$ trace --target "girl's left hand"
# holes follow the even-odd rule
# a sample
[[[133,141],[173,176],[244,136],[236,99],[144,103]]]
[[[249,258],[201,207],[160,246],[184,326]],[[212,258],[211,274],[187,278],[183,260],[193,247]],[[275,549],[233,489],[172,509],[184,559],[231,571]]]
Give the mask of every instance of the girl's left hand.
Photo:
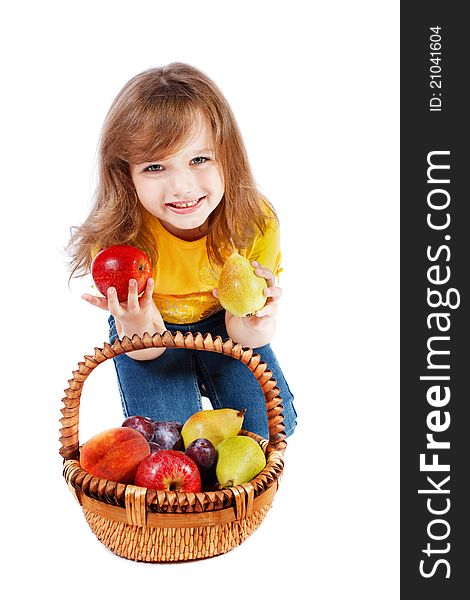
[[[251,326],[256,327],[262,326],[262,324],[266,319],[273,318],[276,316],[278,309],[278,303],[279,299],[282,295],[282,289],[275,285],[275,277],[271,270],[263,266],[256,261],[250,262],[255,269],[255,273],[258,277],[266,279],[267,286],[263,291],[264,296],[267,297],[266,304],[253,315],[249,317],[243,317],[248,321]],[[213,291],[213,295],[218,298],[218,291],[216,287]]]
[[[266,279],[267,287],[263,290],[263,294],[267,297],[266,304],[251,317],[248,319],[259,319],[265,317],[273,318],[276,316],[278,309],[278,303],[279,299],[282,295],[282,289],[276,285],[275,277],[271,270],[263,266],[255,260],[250,263],[255,267],[255,273],[258,277]]]

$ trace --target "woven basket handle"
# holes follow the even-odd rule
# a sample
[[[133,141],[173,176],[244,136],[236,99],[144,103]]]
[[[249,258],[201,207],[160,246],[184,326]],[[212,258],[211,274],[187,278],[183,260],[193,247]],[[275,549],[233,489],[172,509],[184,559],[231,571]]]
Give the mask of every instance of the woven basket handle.
[[[268,421],[269,439],[268,450],[284,452],[286,446],[282,399],[279,395],[280,391],[266,363],[261,361],[261,357],[250,348],[244,347],[230,339],[223,341],[219,336],[212,338],[211,334],[174,333],[166,331],[161,334],[157,333],[152,336],[146,332],[142,337],[135,335],[131,339],[126,336],[121,340],[116,339],[112,345],[105,343],[103,348],[95,348],[94,356],[86,355],[83,362],[78,362],[78,369],[73,372],[73,378],[68,380],[69,386],[65,391],[65,396],[62,400],[64,406],[61,411],[63,415],[59,422],[62,424],[60,441],[61,445],[60,454],[65,459],[77,459],[79,452],[79,409],[83,384],[91,372],[101,363],[118,355],[137,350],[152,348],[182,348],[222,353],[230,356],[243,362],[257,379],[265,398]]]

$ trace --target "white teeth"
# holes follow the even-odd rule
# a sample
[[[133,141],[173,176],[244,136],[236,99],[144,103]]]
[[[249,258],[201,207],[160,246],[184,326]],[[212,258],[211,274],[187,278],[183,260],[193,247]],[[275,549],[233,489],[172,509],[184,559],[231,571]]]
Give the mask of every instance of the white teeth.
[[[197,204],[199,200],[199,199],[194,201],[185,203],[172,203],[172,207],[173,206],[177,208],[184,208],[191,207]]]

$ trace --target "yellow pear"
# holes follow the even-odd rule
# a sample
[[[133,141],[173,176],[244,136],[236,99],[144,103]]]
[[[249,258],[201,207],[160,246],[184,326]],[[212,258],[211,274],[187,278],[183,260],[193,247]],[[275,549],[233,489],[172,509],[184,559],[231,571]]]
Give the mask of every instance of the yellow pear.
[[[234,316],[245,316],[253,314],[264,306],[266,299],[263,293],[263,289],[266,288],[266,280],[255,275],[254,269],[249,260],[234,252],[225,262],[221,272],[218,284],[218,295],[221,305]]]
[[[218,453],[218,459],[216,469],[216,474],[219,484],[224,488],[243,484],[248,482],[259,474],[262,469],[266,466],[266,460],[264,452],[256,441],[249,437],[241,435],[229,438],[220,443],[217,449]]]
[[[181,432],[186,449],[193,440],[200,438],[204,438],[209,440],[216,447],[225,439],[236,435],[240,432],[246,410],[240,411],[233,409],[212,409],[195,412],[185,423]]]

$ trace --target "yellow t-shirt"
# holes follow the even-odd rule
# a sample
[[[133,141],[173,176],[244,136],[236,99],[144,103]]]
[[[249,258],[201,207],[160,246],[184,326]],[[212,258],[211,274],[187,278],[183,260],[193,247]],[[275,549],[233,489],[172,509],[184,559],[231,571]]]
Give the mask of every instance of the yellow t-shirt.
[[[219,301],[213,296],[212,291],[218,284],[221,267],[209,264],[206,248],[206,236],[195,241],[181,240],[166,230],[157,218],[152,218],[151,225],[157,239],[158,259],[153,275],[155,283],[154,300],[164,320],[169,323],[180,324],[196,322],[208,317],[221,309]],[[281,270],[281,261],[279,227],[276,219],[270,219],[264,236],[258,231],[251,246],[239,253],[251,260],[255,260],[272,271],[277,276]]]

